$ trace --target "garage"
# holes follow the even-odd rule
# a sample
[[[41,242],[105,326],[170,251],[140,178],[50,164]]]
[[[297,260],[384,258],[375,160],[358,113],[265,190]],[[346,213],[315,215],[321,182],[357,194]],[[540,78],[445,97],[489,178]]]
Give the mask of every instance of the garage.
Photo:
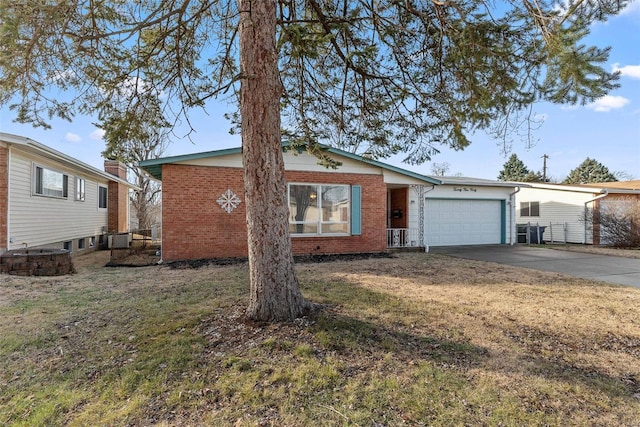
[[[459,199],[426,199],[425,204],[425,239],[428,246],[476,245],[491,244],[505,244],[505,209],[503,200]]]

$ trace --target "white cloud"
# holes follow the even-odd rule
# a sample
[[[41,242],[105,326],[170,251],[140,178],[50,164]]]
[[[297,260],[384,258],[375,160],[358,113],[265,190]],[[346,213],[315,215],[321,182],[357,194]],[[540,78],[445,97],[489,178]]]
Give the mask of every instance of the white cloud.
[[[640,79],[640,65],[629,65],[621,67],[620,67],[618,63],[616,63],[612,65],[613,72],[620,71],[622,76],[625,76],[636,79]]]
[[[74,133],[69,132],[64,136],[65,141],[73,143],[77,143],[81,141],[82,139],[79,135]]]
[[[620,15],[640,15],[640,1],[635,0],[637,1],[630,1],[626,7],[621,11]]]
[[[100,141],[102,140],[105,134],[105,131],[101,129],[96,129],[89,135],[90,139]]]
[[[588,105],[586,107],[598,112],[607,112],[616,109],[622,108],[630,102],[630,100],[621,96],[615,96],[607,95],[603,97]]]

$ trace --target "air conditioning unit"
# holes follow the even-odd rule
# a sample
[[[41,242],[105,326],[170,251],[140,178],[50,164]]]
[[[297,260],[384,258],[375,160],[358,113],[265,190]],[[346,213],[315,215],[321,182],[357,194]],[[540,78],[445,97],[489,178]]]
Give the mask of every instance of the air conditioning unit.
[[[130,241],[130,237],[129,233],[118,233],[120,234],[109,235],[109,248],[120,249],[124,249],[129,248]]]

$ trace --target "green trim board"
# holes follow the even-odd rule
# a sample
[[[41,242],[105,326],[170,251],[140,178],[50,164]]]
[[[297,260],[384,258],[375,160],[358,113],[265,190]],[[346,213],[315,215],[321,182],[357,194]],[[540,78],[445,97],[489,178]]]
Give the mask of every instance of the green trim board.
[[[502,199],[504,200],[501,200],[501,244],[506,244],[506,223],[507,213],[506,209],[507,205],[506,200]]]

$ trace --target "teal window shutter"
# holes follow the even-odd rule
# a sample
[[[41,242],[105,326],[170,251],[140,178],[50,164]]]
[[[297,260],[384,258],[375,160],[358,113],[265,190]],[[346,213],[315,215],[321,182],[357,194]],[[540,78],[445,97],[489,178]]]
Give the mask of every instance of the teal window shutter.
[[[351,235],[362,235],[361,216],[361,194],[362,190],[360,185],[355,185],[351,187]]]

